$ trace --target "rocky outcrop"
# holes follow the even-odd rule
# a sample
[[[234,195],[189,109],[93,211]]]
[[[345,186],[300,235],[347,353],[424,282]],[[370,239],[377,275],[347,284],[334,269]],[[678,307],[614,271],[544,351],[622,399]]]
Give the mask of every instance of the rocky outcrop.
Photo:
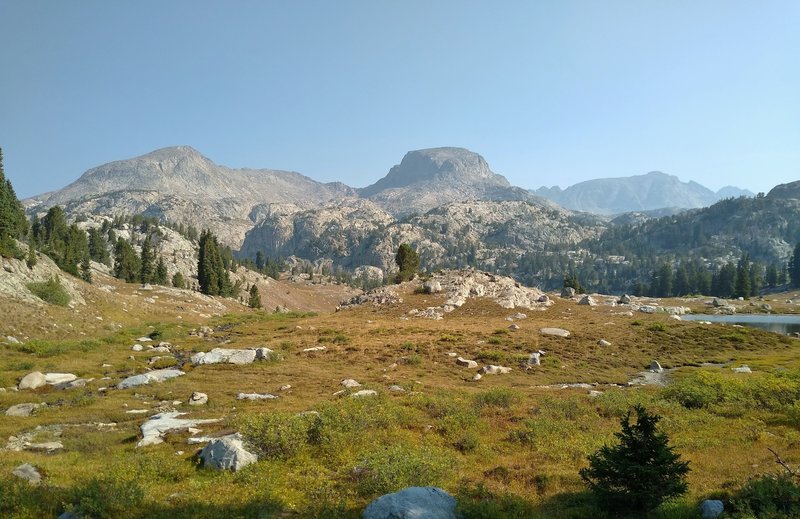
[[[198,228],[211,228],[223,243],[238,249],[245,235],[270,204],[290,204],[300,208],[306,208],[347,196],[355,196],[355,191],[341,184],[322,184],[295,172],[272,170],[233,169],[217,165],[187,145],[157,150],[136,158],[109,163],[89,170],[69,186],[45,196],[38,197],[38,206],[33,201],[33,211],[43,210],[54,205],[66,206],[67,212],[97,213],[110,215],[123,214],[144,214],[174,221],[191,222]]]
[[[137,443],[137,447],[141,447],[158,444],[163,442],[163,437],[170,432],[174,432],[196,427],[197,425],[220,422],[220,419],[183,419],[178,417],[187,413],[175,412],[165,412],[157,414],[149,418],[140,428],[142,435],[142,439]]]

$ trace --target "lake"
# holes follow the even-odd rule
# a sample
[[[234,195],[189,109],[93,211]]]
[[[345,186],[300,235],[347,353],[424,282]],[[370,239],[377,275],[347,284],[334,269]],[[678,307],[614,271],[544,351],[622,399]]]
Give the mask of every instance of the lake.
[[[765,330],[783,334],[792,334],[800,332],[800,315],[762,315],[754,314],[714,315],[692,314],[680,316],[683,320],[692,321],[707,321],[715,323],[735,324],[759,328]]]

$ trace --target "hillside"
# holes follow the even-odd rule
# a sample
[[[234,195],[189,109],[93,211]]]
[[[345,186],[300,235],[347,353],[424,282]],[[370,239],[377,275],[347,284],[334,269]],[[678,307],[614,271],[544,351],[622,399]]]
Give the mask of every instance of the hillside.
[[[187,145],[158,150],[136,158],[109,163],[86,171],[79,179],[62,189],[25,202],[29,212],[40,211],[54,205],[64,205],[68,213],[91,213],[107,215],[132,214],[161,217],[173,221],[190,223],[200,228],[207,227],[216,232],[222,242],[235,248],[240,246],[246,232],[256,223],[257,214],[270,204],[290,204],[302,209],[354,194],[353,190],[341,184],[322,184],[295,172],[273,170],[233,169],[218,165]]]

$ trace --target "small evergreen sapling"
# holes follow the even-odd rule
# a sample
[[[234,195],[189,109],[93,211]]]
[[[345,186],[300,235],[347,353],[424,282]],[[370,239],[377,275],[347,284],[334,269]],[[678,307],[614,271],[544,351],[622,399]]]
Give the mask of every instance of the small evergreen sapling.
[[[667,436],[655,429],[661,416],[648,413],[641,405],[633,408],[637,418],[636,423],[631,423],[631,410],[621,420],[622,431],[615,433],[620,443],[613,446],[604,446],[589,457],[589,467],[580,470],[580,476],[599,500],[610,509],[622,511],[646,511],[654,509],[667,500],[684,494],[687,490],[686,476],[689,471],[688,462],[682,461],[669,445]]]

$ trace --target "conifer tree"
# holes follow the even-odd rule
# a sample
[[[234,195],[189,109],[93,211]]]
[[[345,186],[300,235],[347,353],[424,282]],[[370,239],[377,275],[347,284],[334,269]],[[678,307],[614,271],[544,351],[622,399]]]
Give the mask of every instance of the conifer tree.
[[[790,259],[789,266],[789,275],[791,282],[792,286],[796,288],[800,287],[800,242],[798,242],[796,246]]]
[[[155,270],[153,281],[154,283],[162,286],[167,284],[168,280],[168,271],[165,263],[162,256],[159,255]]]
[[[139,280],[143,285],[153,281],[154,271],[154,255],[150,235],[148,232],[142,244],[140,259],[140,271]]]
[[[396,279],[396,283],[412,279],[417,272],[419,268],[420,261],[417,252],[409,245],[405,243],[400,245],[396,254],[395,261],[399,269]]]
[[[631,410],[621,420],[622,431],[614,434],[620,442],[613,446],[606,445],[589,457],[589,467],[580,470],[580,476],[603,505],[613,510],[644,512],[654,509],[666,500],[684,494],[687,490],[686,476],[689,471],[688,462],[682,461],[669,445],[667,436],[656,429],[660,416],[648,413],[641,405],[633,407],[637,418],[636,423],[631,424]]]
[[[182,289],[187,287],[186,286],[185,280],[183,276],[180,272],[176,272],[173,276],[172,279],[172,283],[173,287]]]
[[[129,242],[120,237],[117,240],[114,251],[114,276],[127,282],[131,283],[137,281],[141,270],[138,257]]]
[[[262,307],[260,295],[256,284],[252,284],[249,290],[248,306],[255,309]]]
[[[5,178],[3,166],[3,162],[2,149],[0,149],[0,255],[4,255],[17,256],[19,252],[13,240],[22,238],[28,231],[28,223],[22,206],[17,198],[11,182]]]
[[[201,234],[199,242],[198,273],[198,280],[201,292],[208,295],[217,295],[228,296],[232,293],[232,288],[229,277],[224,265],[218,241],[211,231],[207,229]]]

